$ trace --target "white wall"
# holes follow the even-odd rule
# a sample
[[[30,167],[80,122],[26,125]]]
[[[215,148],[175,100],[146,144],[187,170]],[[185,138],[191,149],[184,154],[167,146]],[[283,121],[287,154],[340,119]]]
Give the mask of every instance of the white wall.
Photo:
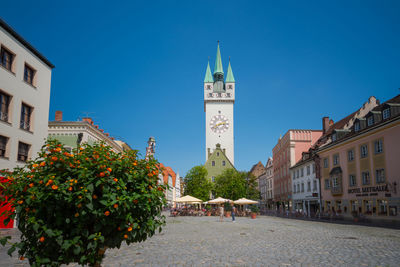
[[[23,165],[23,163],[17,163],[18,142],[20,141],[31,145],[30,153],[29,154],[30,158],[35,158],[42,145],[47,137],[51,79],[51,68],[39,59],[9,34],[4,29],[0,27],[0,44],[4,46],[16,55],[13,62],[15,74],[0,66],[0,89],[13,97],[9,108],[10,124],[0,121],[0,134],[9,138],[7,146],[7,153],[8,159],[0,158],[0,169],[6,168],[11,169],[19,165]],[[22,102],[34,108],[31,120],[31,132],[20,129],[21,106]],[[35,79],[35,88],[23,81],[25,62],[36,70]]]
[[[234,163],[234,113],[233,109],[234,103],[232,102],[207,102],[206,105],[206,161],[208,158],[208,148],[212,149],[211,150],[211,154],[215,148],[217,143],[221,144],[221,149],[226,149],[226,155],[233,165]],[[216,133],[211,130],[210,123],[212,117],[218,115],[222,115],[226,117],[229,122],[229,126],[228,130],[222,133]]]
[[[312,197],[313,192],[314,193],[318,193],[319,195],[319,181],[316,177],[315,172],[313,174],[313,170],[312,165],[315,163],[312,161],[291,169],[292,186],[293,196],[293,201],[308,200],[319,200],[319,197]],[[293,180],[293,172],[297,172],[298,169],[301,175],[301,171],[302,167],[304,170],[304,176],[299,175],[298,179],[297,176]],[[307,191],[307,184],[309,180],[311,184],[311,191]],[[308,176],[307,173],[307,166],[310,166],[310,173]],[[304,185],[304,192],[301,192],[301,186],[302,182]],[[297,192],[297,185],[300,184],[300,192]],[[314,181],[316,181],[316,187],[314,190]],[[294,185],[296,185],[296,191],[294,191]]]

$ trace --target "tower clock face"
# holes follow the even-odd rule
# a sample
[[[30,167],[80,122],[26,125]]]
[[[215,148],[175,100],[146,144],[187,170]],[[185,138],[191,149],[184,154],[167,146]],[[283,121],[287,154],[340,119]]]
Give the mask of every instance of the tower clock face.
[[[225,116],[221,115],[216,115],[211,118],[210,125],[211,130],[216,133],[222,133],[228,130],[229,128],[229,122],[227,118]]]

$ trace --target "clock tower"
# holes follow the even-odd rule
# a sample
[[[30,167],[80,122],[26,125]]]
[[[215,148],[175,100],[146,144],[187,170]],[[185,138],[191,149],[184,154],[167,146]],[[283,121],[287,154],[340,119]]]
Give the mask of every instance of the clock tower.
[[[235,89],[235,82],[230,62],[229,63],[225,81],[224,80],[224,74],[221,57],[219,42],[218,42],[216,59],[213,74],[211,72],[209,61],[207,67],[204,82],[204,106],[206,118],[206,162],[215,149],[217,144],[220,144],[221,149],[233,166],[234,164],[234,111]]]

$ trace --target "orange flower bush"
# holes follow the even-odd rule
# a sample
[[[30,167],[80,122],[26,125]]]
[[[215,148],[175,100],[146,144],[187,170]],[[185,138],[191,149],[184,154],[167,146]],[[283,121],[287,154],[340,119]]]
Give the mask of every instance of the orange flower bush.
[[[137,151],[120,154],[113,152],[110,147],[103,144],[85,145],[71,153],[55,140],[49,140],[42,149],[37,159],[28,163],[25,168],[17,168],[5,178],[9,181],[6,188],[0,187],[0,204],[4,200],[4,196],[9,196],[8,201],[15,208],[15,213],[8,215],[10,219],[19,218],[18,227],[21,233],[21,240],[11,246],[8,252],[10,256],[16,249],[21,258],[26,258],[32,266],[56,266],[75,262],[81,265],[99,266],[104,256],[104,251],[108,248],[119,248],[123,242],[129,243],[145,241],[165,224],[165,218],[161,214],[162,207],[166,203],[163,191],[165,185],[158,185],[157,176],[149,177],[149,173],[158,173],[156,159],[147,160],[137,158]],[[4,245],[10,237],[0,238],[0,243]]]

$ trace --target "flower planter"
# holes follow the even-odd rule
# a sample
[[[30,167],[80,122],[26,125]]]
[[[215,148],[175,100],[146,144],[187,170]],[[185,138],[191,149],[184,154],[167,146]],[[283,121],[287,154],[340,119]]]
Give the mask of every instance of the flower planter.
[[[231,212],[230,211],[226,211],[225,213],[225,217],[229,218],[231,216]]]
[[[256,219],[256,213],[253,212],[250,214],[251,218],[252,219]]]
[[[211,212],[209,210],[207,213],[207,216],[211,216]]]

